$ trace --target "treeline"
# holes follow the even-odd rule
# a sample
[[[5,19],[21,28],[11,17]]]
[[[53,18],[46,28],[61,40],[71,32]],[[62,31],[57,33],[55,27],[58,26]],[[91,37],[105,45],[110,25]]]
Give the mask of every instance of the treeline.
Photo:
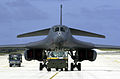
[[[0,49],[0,53],[7,53],[20,51],[24,51],[26,49],[24,48],[4,48],[6,49],[2,48],[4,49]]]

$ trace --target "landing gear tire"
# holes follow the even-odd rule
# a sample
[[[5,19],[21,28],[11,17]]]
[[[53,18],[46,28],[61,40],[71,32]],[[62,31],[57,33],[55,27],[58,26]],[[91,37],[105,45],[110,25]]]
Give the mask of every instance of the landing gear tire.
[[[58,68],[56,68],[56,71],[58,71]]]
[[[21,64],[18,64],[18,67],[21,67]]]
[[[68,71],[68,68],[65,68],[65,71]]]
[[[39,69],[40,71],[43,70],[43,64],[41,62],[40,65]]]
[[[51,71],[51,68],[47,68],[47,71]]]
[[[78,63],[77,67],[78,71],[81,71],[81,63]]]
[[[9,67],[12,67],[12,64],[9,64]]]
[[[74,67],[73,63],[71,63],[71,71],[73,71]]]
[[[61,71],[63,71],[63,68],[61,68]]]

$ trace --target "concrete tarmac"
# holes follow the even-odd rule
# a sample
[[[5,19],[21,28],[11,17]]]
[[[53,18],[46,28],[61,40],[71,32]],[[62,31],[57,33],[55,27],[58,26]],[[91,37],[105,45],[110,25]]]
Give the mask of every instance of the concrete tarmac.
[[[9,67],[8,59],[8,55],[0,56],[0,79],[120,79],[120,54],[99,54],[97,57],[96,61],[91,62],[89,61],[83,61],[82,64],[82,71],[77,71],[77,69],[74,70],[76,71],[55,71],[55,69],[51,69],[53,70],[50,72],[48,72],[44,67],[43,71],[39,71],[39,62],[37,61],[28,61],[24,60],[24,56],[23,59],[22,67]],[[69,56],[69,63],[71,63],[73,61]]]

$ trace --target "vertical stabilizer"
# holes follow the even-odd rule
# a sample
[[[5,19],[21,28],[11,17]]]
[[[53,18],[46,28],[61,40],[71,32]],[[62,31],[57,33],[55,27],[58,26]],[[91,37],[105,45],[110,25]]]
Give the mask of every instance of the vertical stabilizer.
[[[60,25],[62,25],[62,3],[60,6]]]

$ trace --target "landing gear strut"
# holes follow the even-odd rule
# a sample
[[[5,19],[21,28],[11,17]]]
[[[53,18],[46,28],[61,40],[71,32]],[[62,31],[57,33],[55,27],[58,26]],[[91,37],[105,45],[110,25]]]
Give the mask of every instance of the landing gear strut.
[[[81,63],[78,63],[79,59],[79,56],[77,50],[74,54],[72,50],[71,50],[69,54],[74,61],[74,63],[71,63],[71,71],[73,71],[75,67],[79,70],[77,71],[81,71]]]
[[[44,66],[41,62],[40,65],[39,69],[40,71],[43,70]]]

